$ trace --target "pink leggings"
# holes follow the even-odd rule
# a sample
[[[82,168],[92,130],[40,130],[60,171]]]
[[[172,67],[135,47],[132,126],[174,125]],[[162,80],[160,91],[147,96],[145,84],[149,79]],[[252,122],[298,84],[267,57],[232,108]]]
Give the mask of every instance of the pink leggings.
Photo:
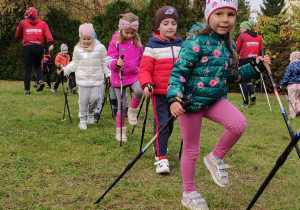
[[[223,125],[225,127],[225,131],[222,134],[219,141],[216,145],[213,151],[213,155],[219,159],[223,159],[224,157],[239,139],[246,129],[247,125],[247,121],[241,112],[233,105],[226,99],[222,99],[216,103],[210,108],[200,112],[189,113],[185,113],[178,117],[183,140],[183,152],[181,162],[181,170],[183,182],[184,190],[185,194],[196,190],[195,183],[195,172],[196,162],[200,152],[200,137],[202,122],[202,118],[204,117],[218,123]]]

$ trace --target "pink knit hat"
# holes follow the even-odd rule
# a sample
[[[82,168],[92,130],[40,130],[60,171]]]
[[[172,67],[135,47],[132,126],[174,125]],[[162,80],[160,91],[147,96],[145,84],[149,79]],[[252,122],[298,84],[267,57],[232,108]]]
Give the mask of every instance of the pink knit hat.
[[[207,0],[206,2],[205,17],[206,21],[208,21],[211,14],[215,11],[219,9],[226,8],[230,8],[236,11],[237,13],[238,7],[238,0]]]
[[[295,51],[290,54],[290,58],[294,61],[300,61],[300,52],[299,51]]]
[[[90,23],[86,23],[81,25],[80,24],[79,31],[79,37],[85,36],[89,36],[94,38],[94,36],[95,32],[92,24]]]

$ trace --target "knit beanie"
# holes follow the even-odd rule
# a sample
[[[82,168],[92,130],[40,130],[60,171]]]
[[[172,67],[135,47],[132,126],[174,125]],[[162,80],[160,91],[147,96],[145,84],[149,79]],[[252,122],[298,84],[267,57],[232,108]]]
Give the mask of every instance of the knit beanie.
[[[206,1],[205,18],[207,22],[208,22],[210,15],[215,11],[219,9],[226,8],[230,8],[236,11],[237,13],[238,5],[238,0],[208,0]]]
[[[90,23],[86,23],[81,25],[80,24],[79,31],[79,37],[85,36],[89,36],[94,38],[94,36],[95,32],[92,24]]]
[[[300,61],[300,52],[299,51],[295,51],[290,54],[290,58],[294,61]]]
[[[36,17],[37,15],[37,10],[33,7],[29,7],[24,14],[24,18],[27,19],[31,17]]]
[[[68,51],[68,46],[66,44],[62,44],[61,47],[61,52],[66,51]]]
[[[248,30],[251,30],[252,25],[251,24],[249,21],[245,21],[241,23],[239,27],[242,28],[244,28]]]
[[[173,18],[178,24],[178,15],[176,9],[170,6],[164,6],[158,10],[156,14],[156,18],[155,29],[157,30],[159,28],[162,21],[168,18]]]

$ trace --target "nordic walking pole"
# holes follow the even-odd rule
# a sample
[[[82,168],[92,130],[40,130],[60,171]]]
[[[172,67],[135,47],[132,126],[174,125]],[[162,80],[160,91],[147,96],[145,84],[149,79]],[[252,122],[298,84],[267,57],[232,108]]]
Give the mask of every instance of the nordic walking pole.
[[[179,159],[180,161],[181,157],[183,146],[183,139],[181,139],[181,144],[179,154]]]
[[[299,141],[300,137],[300,128],[294,136],[292,140],[289,144],[285,150],[277,160],[275,165],[270,173],[263,183],[258,191],[250,203],[247,208],[247,210],[250,210],[253,206],[257,200],[263,192],[265,188],[266,188],[268,184],[274,176],[278,170],[284,163],[286,160],[288,156],[295,146],[297,146],[297,142]]]
[[[279,104],[280,108],[281,111],[286,124],[291,138],[292,140],[294,137],[294,133],[289,122],[285,111],[281,101],[275,84],[270,67],[267,63],[264,62],[264,66],[266,67],[267,71],[267,73],[271,81],[273,88],[273,90],[275,94]],[[296,150],[299,157],[300,159],[300,151],[298,145],[295,145]],[[265,52],[265,48],[262,48],[261,53],[261,54],[264,58]]]
[[[70,122],[72,122],[71,120],[71,116],[70,114],[68,102],[67,97],[68,92],[69,80],[69,76],[66,76],[67,78],[68,83],[67,84],[66,91],[64,88],[63,76],[61,72],[61,80],[64,94],[65,98],[65,103],[64,107],[63,120],[65,116],[65,114],[66,106],[68,111]]]
[[[144,95],[141,103],[140,108],[137,115],[137,119],[138,121],[141,110],[143,106],[143,104],[145,100],[146,96]],[[131,135],[132,135],[134,131],[136,126],[134,126],[132,130]]]
[[[166,123],[156,134],[147,144],[139,153],[134,159],[131,163],[129,163],[125,169],[119,176],[104,193],[94,204],[96,204],[100,202],[104,197],[114,186],[126,173],[126,172],[130,170],[135,163],[146,151],[150,146],[170,124],[171,123],[176,119],[174,116],[171,116]],[[182,107],[185,109],[189,106],[193,105],[192,104],[192,103],[188,101],[183,103]]]
[[[246,101],[246,100],[242,87],[240,82],[239,84],[243,98],[244,101]]]
[[[105,93],[103,101],[99,115],[99,117],[97,121],[97,124],[99,120],[104,106],[107,100],[107,96],[109,91],[110,85],[110,83],[108,79],[107,80],[105,89]]]
[[[283,91],[286,97],[288,102],[289,102],[290,105],[293,109],[296,114],[296,117],[299,117],[299,115],[297,115],[297,113],[294,107],[291,103],[288,97],[288,96],[284,90],[282,86],[281,88]]]
[[[148,99],[147,97],[146,107],[144,120],[142,132],[140,147],[140,152],[142,149],[142,148],[144,136],[146,126],[148,111],[148,109],[150,101],[150,96]],[[152,88],[155,88],[156,86],[156,85],[155,83],[152,87],[148,87],[148,90],[151,94],[152,92]]]
[[[271,107],[268,96],[265,85],[264,80],[261,72],[260,74],[261,78],[265,92],[268,103],[270,110],[270,112],[271,110],[272,112]]]
[[[122,125],[123,121],[122,123],[123,119],[123,67],[122,65],[120,71],[121,87],[121,121],[120,136],[120,147],[122,147]],[[124,55],[121,55],[121,59],[123,60],[124,59]]]

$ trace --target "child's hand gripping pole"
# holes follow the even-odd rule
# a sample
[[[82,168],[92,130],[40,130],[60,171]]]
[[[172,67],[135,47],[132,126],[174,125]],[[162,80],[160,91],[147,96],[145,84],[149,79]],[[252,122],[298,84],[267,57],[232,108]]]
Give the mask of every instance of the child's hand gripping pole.
[[[96,204],[100,202],[104,197],[114,186],[126,173],[126,172],[130,170],[135,163],[144,153],[150,146],[158,137],[161,133],[163,133],[166,128],[176,119],[174,116],[171,116],[168,120],[167,122],[149,142],[139,153],[134,159],[131,163],[129,163],[125,169],[119,176],[104,193],[94,204]],[[188,101],[187,101],[182,104],[183,109],[186,109],[187,107],[192,105],[192,102]]]
[[[122,131],[123,115],[123,66],[122,64],[120,71],[121,88],[121,119],[120,134],[120,147],[122,147]],[[121,59],[124,60],[124,55],[121,55]]]

